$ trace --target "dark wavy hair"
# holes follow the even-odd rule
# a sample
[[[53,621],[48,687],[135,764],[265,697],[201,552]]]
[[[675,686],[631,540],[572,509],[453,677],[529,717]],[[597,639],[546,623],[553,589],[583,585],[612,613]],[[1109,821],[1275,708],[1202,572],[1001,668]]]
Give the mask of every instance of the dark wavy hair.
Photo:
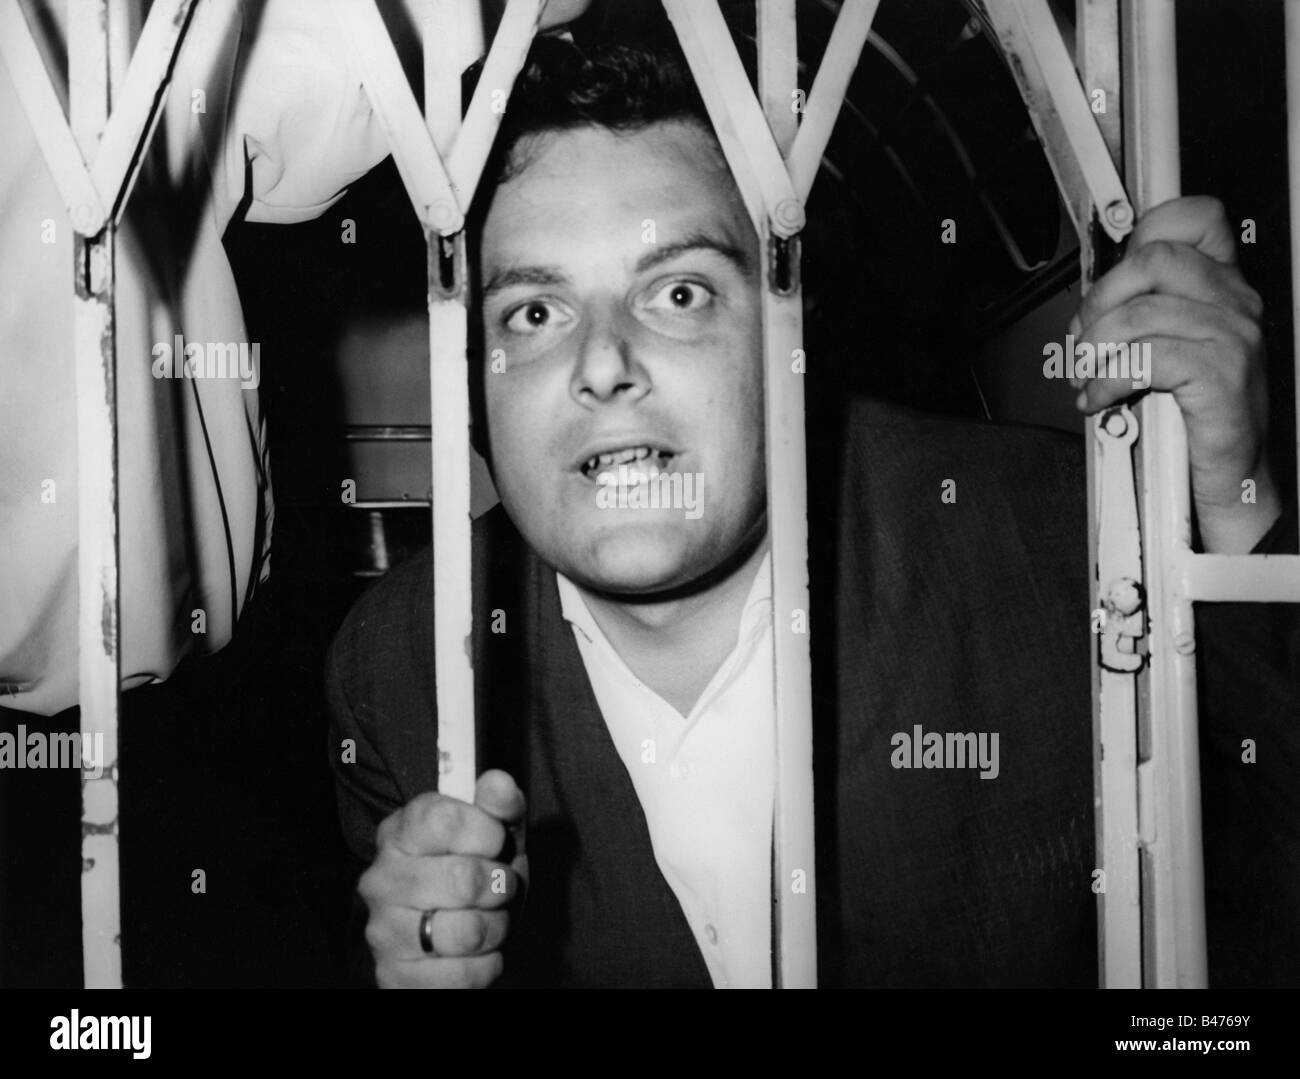
[[[712,134],[710,119],[681,53],[666,46],[647,48],[624,44],[596,44],[584,49],[557,37],[536,38],[508,100],[502,123],[484,172],[476,202],[489,203],[492,189],[521,172],[527,165],[528,141],[541,133],[596,126],[619,132],[634,132],[659,122],[678,119],[695,120]],[[482,73],[482,60],[465,73],[464,101],[469,101]]]

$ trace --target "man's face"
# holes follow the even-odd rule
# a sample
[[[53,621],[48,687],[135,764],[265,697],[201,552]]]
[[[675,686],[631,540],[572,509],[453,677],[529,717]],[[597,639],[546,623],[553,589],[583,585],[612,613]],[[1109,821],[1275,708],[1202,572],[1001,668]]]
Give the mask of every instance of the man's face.
[[[495,480],[506,509],[528,542],[544,559],[580,585],[609,595],[647,596],[692,585],[756,542],[765,530],[762,362],[757,243],[739,194],[712,137],[695,123],[670,120],[627,135],[596,128],[544,134],[526,148],[523,169],[496,190],[480,243],[487,413]],[[678,506],[634,509],[632,493],[619,508],[598,485],[598,476],[621,475],[636,483],[657,469],[689,479],[703,492],[696,515]]]

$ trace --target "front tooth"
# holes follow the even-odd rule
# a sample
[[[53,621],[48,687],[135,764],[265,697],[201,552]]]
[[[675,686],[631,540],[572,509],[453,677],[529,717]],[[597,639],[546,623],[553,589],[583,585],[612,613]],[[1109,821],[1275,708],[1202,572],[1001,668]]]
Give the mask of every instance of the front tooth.
[[[599,455],[599,464],[603,466],[613,465],[615,456],[613,453],[603,453]]]
[[[636,447],[635,454],[635,460],[642,460],[650,455],[651,451],[648,447],[644,446]]]

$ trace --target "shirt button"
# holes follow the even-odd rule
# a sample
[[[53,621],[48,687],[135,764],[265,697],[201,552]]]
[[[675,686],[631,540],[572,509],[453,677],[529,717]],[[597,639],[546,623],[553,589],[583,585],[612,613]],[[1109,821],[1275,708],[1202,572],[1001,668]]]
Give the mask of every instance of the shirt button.
[[[717,945],[718,935],[716,928],[711,924],[707,924],[705,928],[705,934],[710,944]]]

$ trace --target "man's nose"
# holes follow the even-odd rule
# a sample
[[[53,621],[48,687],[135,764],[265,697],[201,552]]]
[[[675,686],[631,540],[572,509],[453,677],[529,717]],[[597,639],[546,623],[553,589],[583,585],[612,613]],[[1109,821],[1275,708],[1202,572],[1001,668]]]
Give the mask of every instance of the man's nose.
[[[646,395],[651,387],[649,376],[639,357],[634,326],[629,326],[627,316],[620,311],[606,310],[589,317],[585,331],[578,342],[570,393],[578,403],[587,407],[597,402],[606,402],[621,397],[628,403],[633,403]]]

